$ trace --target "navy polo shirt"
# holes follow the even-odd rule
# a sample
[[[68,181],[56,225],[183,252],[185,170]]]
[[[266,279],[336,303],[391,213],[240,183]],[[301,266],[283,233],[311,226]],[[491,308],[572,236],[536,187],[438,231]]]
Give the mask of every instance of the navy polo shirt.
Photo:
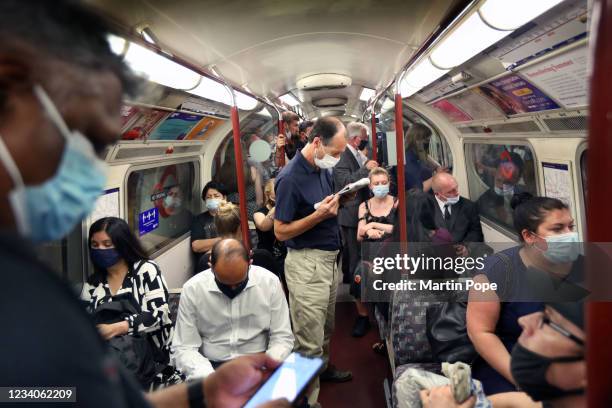
[[[287,223],[304,218],[315,211],[314,204],[321,201],[327,196],[333,194],[333,180],[330,172],[318,169],[312,165],[303,157],[302,153],[298,151],[293,158],[282,170],[276,178],[275,187],[276,198],[275,219]],[[287,248],[300,249],[308,248],[332,251],[340,248],[339,230],[337,217],[332,217],[321,222],[309,230],[285,242]]]

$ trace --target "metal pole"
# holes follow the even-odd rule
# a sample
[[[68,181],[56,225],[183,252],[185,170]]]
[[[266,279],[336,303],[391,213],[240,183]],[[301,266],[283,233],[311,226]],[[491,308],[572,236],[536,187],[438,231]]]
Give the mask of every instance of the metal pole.
[[[398,207],[399,211],[400,242],[407,243],[406,203],[404,164],[405,153],[404,150],[403,119],[402,106],[402,99],[400,90],[405,71],[398,76],[395,88],[395,119],[396,141],[397,167],[397,185],[399,205]]]
[[[248,224],[247,203],[245,186],[246,188],[245,178],[243,168],[243,162],[242,149],[240,135],[240,131],[239,114],[234,91],[228,84],[225,84],[226,88],[231,95],[232,99],[231,117],[233,132],[233,139],[236,167],[237,184],[239,196],[239,204],[241,223],[241,228],[243,243],[249,251],[251,247],[250,240],[250,236]]]

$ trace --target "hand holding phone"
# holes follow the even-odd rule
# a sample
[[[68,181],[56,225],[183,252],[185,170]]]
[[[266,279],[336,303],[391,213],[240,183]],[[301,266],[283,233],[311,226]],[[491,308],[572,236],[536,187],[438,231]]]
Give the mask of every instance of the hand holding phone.
[[[285,398],[291,403],[295,402],[305,391],[309,383],[316,377],[323,366],[323,359],[316,357],[306,357],[294,352],[290,354],[246,404],[243,408],[254,408],[261,404],[281,398]]]

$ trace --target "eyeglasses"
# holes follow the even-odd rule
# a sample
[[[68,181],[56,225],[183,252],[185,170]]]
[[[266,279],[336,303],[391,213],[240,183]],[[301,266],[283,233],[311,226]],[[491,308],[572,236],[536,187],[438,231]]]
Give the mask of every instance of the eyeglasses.
[[[542,319],[542,325],[546,324],[550,327],[555,331],[567,338],[568,338],[576,343],[581,346],[585,345],[584,341],[567,330],[561,326],[551,321],[549,317],[545,316]]]

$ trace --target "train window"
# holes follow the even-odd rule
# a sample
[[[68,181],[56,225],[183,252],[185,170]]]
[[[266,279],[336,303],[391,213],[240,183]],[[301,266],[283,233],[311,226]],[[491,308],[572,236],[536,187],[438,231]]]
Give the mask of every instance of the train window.
[[[276,175],[272,155],[275,138],[278,133],[278,115],[265,106],[261,111],[251,113],[240,120],[241,145],[243,161],[243,173],[245,177],[248,219],[251,220],[255,211],[263,206],[263,190],[266,182]],[[228,199],[235,203],[239,203],[239,198],[233,135],[231,131],[219,146],[212,164],[212,179],[225,185],[229,192]]]
[[[434,168],[441,167],[449,169],[452,173],[453,162],[450,148],[446,140],[434,126],[414,111],[409,108],[406,99],[403,102],[403,122],[406,146],[410,137],[409,133],[411,128],[414,124],[418,124],[427,127],[431,133],[428,145],[425,146],[426,150],[427,160],[430,167]]]
[[[511,197],[516,193],[527,192],[537,196],[536,170],[534,154],[528,145],[469,143],[465,145],[466,160],[470,198],[477,202],[481,216],[490,221],[508,230],[513,231],[513,212],[510,206]]]
[[[189,233],[192,217],[200,212],[199,169],[197,161],[186,162],[135,170],[130,172],[127,179],[128,215],[128,222],[133,232],[139,237],[145,250],[150,255],[166,247],[175,240]]]

